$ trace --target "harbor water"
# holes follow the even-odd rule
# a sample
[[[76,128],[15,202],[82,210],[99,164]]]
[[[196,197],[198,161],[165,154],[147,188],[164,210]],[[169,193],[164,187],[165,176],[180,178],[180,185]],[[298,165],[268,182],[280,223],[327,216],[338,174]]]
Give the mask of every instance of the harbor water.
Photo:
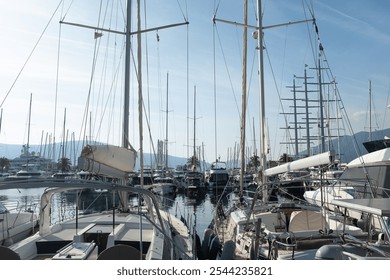
[[[180,191],[174,194],[168,196],[160,197],[162,210],[168,211],[177,217],[185,220],[191,232],[196,232],[202,240],[205,229],[209,226],[213,218],[218,201],[222,198],[222,203],[226,206],[229,202],[229,196],[225,194],[221,195],[222,191],[218,190],[219,194],[210,190],[202,193],[198,193],[197,196],[191,197]],[[9,209],[20,209],[34,212],[39,215],[39,207],[41,198],[44,188],[18,188],[16,189],[4,189],[0,190],[0,201]],[[79,204],[79,210],[76,210],[75,204],[76,198],[74,194],[64,197],[55,197],[56,206],[53,210],[52,217],[54,217],[53,223],[69,218],[75,217],[75,211],[86,212],[92,210],[87,207],[101,195],[94,193],[84,193]],[[99,209],[93,209],[102,211],[110,209],[111,201],[110,203],[105,196],[100,204]],[[136,204],[137,199],[133,198],[129,202]]]

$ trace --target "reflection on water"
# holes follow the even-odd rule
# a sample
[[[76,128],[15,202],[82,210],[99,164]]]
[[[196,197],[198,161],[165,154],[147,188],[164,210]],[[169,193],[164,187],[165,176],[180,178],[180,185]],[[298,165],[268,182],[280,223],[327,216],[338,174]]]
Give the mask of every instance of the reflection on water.
[[[14,209],[31,210],[35,212],[35,213],[39,213],[39,206],[42,192],[45,189],[41,188],[33,188],[25,189],[19,188],[21,189],[10,189],[0,190],[0,201],[9,209]]]
[[[214,213],[214,209],[220,199],[225,208],[230,202],[226,194],[221,196],[221,194],[205,191],[189,196],[182,192],[179,192],[168,196],[158,197],[162,209],[169,212],[179,218],[185,218],[190,229],[195,229],[202,240],[204,231],[209,225],[212,220]],[[52,222],[54,223],[76,217],[76,213],[80,214],[85,214],[110,210],[114,207],[118,207],[119,203],[118,197],[107,191],[86,191],[79,193],[70,190],[69,192],[60,194],[55,194],[53,201],[52,214]],[[27,210],[32,210],[39,215],[39,207],[40,201],[44,188],[27,188],[25,189],[6,189],[0,191],[0,201],[8,208],[16,208],[16,206],[22,206]],[[130,197],[129,202],[130,206],[134,206],[138,205],[138,197]]]

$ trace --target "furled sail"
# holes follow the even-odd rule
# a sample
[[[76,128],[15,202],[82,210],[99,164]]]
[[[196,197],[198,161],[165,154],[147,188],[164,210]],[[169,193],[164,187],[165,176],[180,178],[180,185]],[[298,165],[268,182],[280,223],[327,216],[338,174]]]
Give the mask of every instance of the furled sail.
[[[265,176],[270,176],[283,173],[285,172],[298,170],[315,166],[327,165],[333,163],[335,156],[334,151],[330,151],[324,153],[301,159],[286,163],[279,166],[273,167],[265,170],[264,172]]]
[[[128,148],[120,147],[106,144],[108,145],[87,145],[84,147],[78,160],[78,168],[87,171],[111,177],[118,178],[123,178],[127,175],[134,170],[137,153],[132,147]]]

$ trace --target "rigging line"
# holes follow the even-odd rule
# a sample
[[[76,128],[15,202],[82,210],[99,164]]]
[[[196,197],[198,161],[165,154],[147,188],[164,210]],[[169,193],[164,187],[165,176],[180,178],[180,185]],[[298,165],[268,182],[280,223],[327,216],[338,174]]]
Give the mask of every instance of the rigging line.
[[[150,105],[150,85],[149,64],[148,45],[148,34],[145,34],[145,47],[146,71],[146,85],[147,99],[148,109],[144,108],[145,112],[146,112],[145,115],[146,116],[149,133],[150,133],[149,123],[148,120],[148,115],[149,117],[151,116]],[[146,10],[147,12],[146,2],[148,1],[144,1],[144,26],[146,30],[147,28],[147,15]],[[153,144],[151,140],[151,146],[153,149]]]
[[[188,20],[185,21],[188,22],[189,22],[188,8],[188,4],[186,0],[185,3],[185,9],[186,13],[185,14]]]
[[[337,86],[335,86],[336,98],[338,98],[340,106],[339,110],[344,113],[345,118],[348,130],[352,136],[353,134],[354,136],[354,132],[346,110],[346,108],[340,94],[339,90]],[[353,137],[353,142],[355,150],[358,156],[362,155],[362,153],[355,137]],[[324,62],[326,63],[329,73],[332,76],[330,77],[334,77],[331,70],[330,71],[329,62],[324,51],[323,49]]]
[[[106,74],[107,70],[107,60],[108,62],[107,55],[108,51],[110,42],[110,33],[106,42],[107,45],[105,58],[103,63],[101,79],[99,89],[99,94],[96,103],[98,107],[100,102],[104,103],[103,98],[101,98],[102,94],[102,88],[104,87]],[[105,10],[102,15],[102,10],[103,6],[101,0],[101,4],[99,10],[98,22],[98,26],[103,26],[106,20],[108,12],[108,2],[105,8]],[[96,66],[96,61],[100,48],[101,44],[99,39],[98,49],[97,47],[96,55],[94,57],[94,68],[93,72],[95,72]],[[95,110],[94,126],[93,130],[95,130],[96,123],[98,120],[97,116],[99,111]],[[96,131],[95,139],[98,139],[100,133],[100,129],[97,129]],[[103,115],[104,117],[105,111],[107,107],[108,100],[107,99],[106,106],[103,106],[104,110],[103,111]],[[91,76],[90,87],[92,87],[93,80],[94,74]],[[103,117],[102,116],[100,119],[100,125],[97,127],[101,127]],[[96,39],[101,38],[96,36],[96,33],[95,38]],[[96,45],[97,39],[96,41],[95,39],[95,47]],[[111,84],[111,88],[112,90],[112,86]],[[101,21],[102,16],[103,18]],[[111,23],[108,24],[111,25]],[[111,11],[113,10],[112,8]],[[112,15],[111,18],[112,20]],[[114,76],[115,78],[115,73]]]
[[[113,98],[109,97],[106,102],[106,105],[103,107],[107,109],[109,100],[111,100],[112,101],[111,106],[111,113],[109,117],[108,118],[108,127],[107,131],[110,131],[113,123],[114,117],[114,112],[116,91],[114,91],[114,86],[117,86],[118,81],[117,76],[118,78],[118,70],[113,73],[111,85],[109,91],[109,96],[113,96],[112,95],[113,92],[114,94]],[[117,28],[118,24],[118,17],[114,15],[114,1],[110,2],[112,3],[110,10],[111,12],[109,18],[109,26],[113,25],[112,24],[112,19],[115,19],[115,28]],[[113,68],[111,69],[115,69],[114,67],[117,60],[116,59],[117,50],[116,46],[117,46],[116,42],[117,34],[115,34],[114,37],[114,43]],[[107,57],[108,51],[110,48],[109,44],[111,37],[109,33],[108,37],[106,49],[106,56],[105,60],[108,61]],[[100,124],[98,131],[100,134],[102,122],[104,114],[104,109],[102,116]],[[109,133],[106,135],[107,139],[107,143],[109,143],[109,139],[112,135]],[[122,52],[121,53],[120,58],[122,58],[124,48],[122,48]],[[107,3],[106,14],[108,9],[108,4]],[[118,11],[118,4],[116,7],[116,11]],[[109,63],[105,62],[105,66],[109,65],[107,64]],[[122,62],[122,59],[118,60]],[[117,12],[115,15],[119,14]],[[103,76],[106,77],[106,75]]]
[[[61,21],[65,21],[64,20],[68,13],[70,9],[74,2],[74,0],[72,0],[67,9],[65,13],[64,13]]]
[[[118,82],[118,74],[120,69],[121,63],[118,63],[118,64],[114,73],[113,82],[112,82],[110,87],[109,94],[110,95],[114,92],[115,94],[114,86],[116,86],[116,83],[114,82]],[[103,119],[104,116],[110,100],[112,98],[107,98],[105,105],[106,106],[103,106],[102,118]],[[102,124],[103,123],[102,120],[101,120],[99,124],[97,135],[99,135],[101,130]],[[123,46],[119,59],[120,57],[120,61],[123,56],[125,49]],[[114,107],[114,102],[112,102],[112,106]],[[108,138],[111,135],[107,135]],[[114,98],[115,100],[115,95]],[[108,118],[111,119],[113,118]],[[109,128],[108,130],[110,130]],[[110,125],[109,126],[110,128]]]
[[[305,0],[302,0],[304,15],[306,22],[307,30],[309,38],[309,40],[312,52],[312,55],[315,62],[315,66],[317,63],[317,53],[313,44],[313,41],[311,37],[311,34],[309,26],[308,16],[307,16],[305,7],[303,1]],[[314,10],[310,9],[309,10],[312,20],[312,24],[314,27],[315,32],[318,38],[317,40],[319,41],[319,38],[318,27],[317,27],[314,15]]]
[[[221,0],[218,1],[217,6],[215,0],[214,1],[214,13],[213,18],[215,18],[218,11]]]
[[[149,118],[147,114],[144,114],[146,121],[147,126],[149,134],[149,136],[153,152],[154,158],[155,156],[155,161],[157,162],[156,152],[153,141],[152,140],[152,136],[150,123]],[[134,58],[133,49],[131,46],[131,53],[132,61],[134,66],[135,76],[137,77],[137,81],[139,81],[138,73],[136,63]],[[142,100],[142,106],[144,110],[146,110],[143,98]]]
[[[114,85],[114,80],[115,82],[115,89],[110,89],[110,92],[114,91],[114,96],[112,99],[111,109],[111,113],[109,117],[109,124],[108,131],[112,130],[111,129],[112,124],[115,124],[114,120],[115,110],[114,111],[115,105],[116,95],[118,84],[118,78],[117,80],[118,74],[114,71],[112,79],[113,83],[112,84],[112,88]],[[117,61],[117,34],[115,34],[114,37],[114,54],[113,58],[112,69],[115,69],[115,64]],[[119,59],[120,63],[118,64],[118,68],[120,64],[121,65],[123,53],[125,48],[122,45],[122,52],[120,52]],[[115,15],[115,29],[117,29],[119,24],[119,17]],[[120,10],[120,4],[118,4],[122,1],[117,1],[116,10],[116,15],[118,15]],[[107,139],[107,143],[109,143],[110,132],[109,134],[108,132]],[[120,133],[118,139],[122,139]],[[115,10],[112,6],[112,12]],[[113,15],[111,15],[112,19]]]
[[[264,47],[267,58],[267,59],[269,63],[270,68],[273,79],[273,80],[276,90],[279,101],[279,106],[280,106],[283,113],[284,113],[284,108],[282,103],[281,102],[281,97],[279,88],[276,81],[276,78],[274,70],[272,66],[271,60],[269,55],[268,50],[266,46],[265,40],[263,40]],[[286,114],[284,114],[285,118],[284,116],[285,123],[287,123]],[[275,141],[276,141],[276,136],[275,139],[274,137]],[[275,147],[275,142],[274,145]],[[276,131],[278,131],[277,129]]]
[[[287,127],[288,125],[287,115],[284,108],[280,92],[280,88],[282,88],[283,78],[283,71],[280,81],[281,84],[279,86],[277,85],[275,73],[272,66],[271,59],[267,50],[265,41],[263,38],[263,41],[265,48],[267,56],[271,71],[275,86],[276,89],[278,94],[279,104],[280,110],[281,110],[284,117],[285,126]],[[283,58],[282,60],[284,65],[286,59],[287,39],[287,33],[288,27],[287,25],[285,29],[286,31],[284,46]],[[288,130],[286,130],[286,139],[288,136],[291,140],[291,135],[290,135]],[[276,142],[276,138],[275,136],[275,140]],[[284,66],[281,67],[284,68]]]
[[[100,1],[100,2],[98,18],[97,25],[99,27],[104,25],[105,18],[106,12],[102,15],[103,4],[103,0]],[[102,74],[102,75],[100,79],[100,83],[96,104],[96,108],[99,108],[99,103],[101,99],[101,90],[103,82],[102,83],[103,77],[106,75]],[[96,131],[96,128],[98,119],[97,115],[98,115],[98,109],[94,110],[94,116],[93,127],[92,131]],[[105,55],[103,63],[102,72],[103,73],[104,73],[106,68],[106,64],[107,58]],[[101,43],[100,41],[102,40],[99,40],[97,55],[96,54],[95,60],[97,60],[97,58],[100,52]],[[99,136],[100,135],[95,135],[95,140],[97,140]],[[109,40],[105,41],[108,45]],[[95,61],[95,68],[97,64]],[[103,18],[101,21],[101,16]],[[107,11],[107,8],[104,10]]]
[[[48,22],[44,28],[44,29],[40,35],[32,50],[28,56],[24,64],[23,64],[21,69],[18,73],[10,88],[9,89],[6,94],[0,105],[0,108],[2,108],[5,102],[13,88],[23,71],[27,64],[30,59],[35,51],[44,34],[49,26],[51,22],[58,10],[63,0],[60,0],[58,4]]]
[[[187,153],[186,155],[188,159],[189,157],[189,111],[189,94],[190,90],[189,85],[190,87],[189,80],[189,52],[190,54],[189,47],[189,25],[187,25],[186,30],[187,31],[186,36],[186,88],[187,102],[186,115],[187,118],[186,123],[186,137]]]
[[[159,108],[163,107],[162,106],[162,97],[161,99],[162,93],[161,72],[161,68],[160,51],[160,46],[159,41],[160,43],[160,37],[157,29],[156,31],[156,37],[157,45],[156,49],[157,65],[157,88],[159,99],[158,97],[159,104]],[[159,129],[161,129],[161,123],[163,123],[162,118],[161,120],[161,116],[159,113],[159,122],[158,120],[159,125]]]
[[[186,16],[186,14],[184,14],[184,12],[179,1],[180,0],[177,0],[178,5],[183,17],[184,21],[187,22],[188,22],[188,16],[188,12]],[[186,1],[185,3],[187,3]]]
[[[53,145],[52,149],[53,149],[52,153],[53,159],[54,159],[56,152],[56,133],[55,135],[56,129],[57,113],[58,97],[58,93],[59,75],[60,55],[61,45],[62,27],[60,23],[59,28],[58,42],[57,55],[57,60],[56,75],[55,94],[55,102],[54,107],[55,105],[54,112],[53,131]],[[63,13],[64,5],[64,1],[63,3],[61,12],[62,11]]]
[[[214,103],[214,143],[215,157],[213,158],[217,158],[218,155],[217,150],[218,146],[217,145],[217,122],[216,113],[217,107],[216,92],[217,94],[216,85],[216,53],[215,34],[215,28],[216,30],[215,24],[216,24],[214,20],[213,25],[213,83]]]
[[[82,143],[83,147],[85,143],[85,139],[87,131],[88,113],[90,105],[91,94],[92,90],[93,81],[96,68],[96,59],[98,51],[100,44],[99,45],[95,39],[95,43],[93,57],[92,65],[91,74],[88,91],[86,103],[86,105],[82,121],[83,125],[80,130],[79,139],[81,139],[81,135],[83,140]]]
[[[386,106],[384,115],[382,127],[381,129],[384,129],[384,127],[386,120],[387,110],[390,109],[389,99],[390,95],[390,90],[389,88],[388,92],[385,106]]]
[[[314,8],[313,1],[311,0],[308,1],[310,2],[309,5],[306,1],[307,6],[309,6],[309,10],[311,15],[313,19],[315,19]]]
[[[249,104],[250,90],[252,82],[253,75],[256,62],[256,55],[258,51],[257,48],[255,48],[253,49],[254,53],[252,63],[251,72],[249,78],[250,76],[248,83],[248,87],[246,97],[246,103]],[[248,110],[247,111],[247,114],[248,120],[250,116]],[[249,141],[246,137],[246,142],[250,142]],[[247,146],[249,146],[249,143],[246,143]],[[249,129],[250,133],[252,133],[251,129],[250,131]],[[252,135],[252,139],[254,136],[255,135]]]
[[[239,116],[240,120],[241,118],[239,112],[239,107],[236,96],[233,85],[231,77],[230,72],[227,66],[226,56],[223,49],[221,39],[219,35],[218,29],[216,28],[216,32],[218,40],[222,54],[223,59],[225,64],[225,66],[229,79],[230,86],[231,88],[235,103],[237,112]],[[216,25],[214,26],[216,27]]]
[[[144,167],[144,163],[143,140],[143,114],[142,107],[143,103],[142,86],[142,61],[141,36],[142,36],[141,32],[141,27],[140,4],[140,0],[138,0],[137,3],[137,59],[138,73],[137,77],[138,85],[138,110],[139,116],[138,114],[139,131],[140,159],[140,163],[141,187],[143,187],[144,182],[143,177]]]
[[[250,1],[252,5],[251,4],[253,12],[253,13],[256,20],[256,22],[258,18],[257,15],[257,5],[254,0]]]
[[[369,100],[368,101],[367,106],[370,106],[371,103],[371,110],[369,109],[366,110],[366,115],[369,114],[373,113],[373,117],[375,122],[375,127],[371,127],[373,126],[369,123],[368,126],[372,126],[370,127],[368,128],[371,130],[374,128],[379,128],[377,113],[376,107],[375,106],[375,102],[373,102],[372,93],[372,89],[371,92],[371,96],[369,96]],[[366,122],[369,118],[371,117],[366,117]],[[372,117],[371,118],[372,120]]]

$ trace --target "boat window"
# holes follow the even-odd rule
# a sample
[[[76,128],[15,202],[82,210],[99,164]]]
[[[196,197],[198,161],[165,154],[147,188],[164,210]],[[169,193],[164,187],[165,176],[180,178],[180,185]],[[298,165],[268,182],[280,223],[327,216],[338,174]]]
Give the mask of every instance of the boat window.
[[[0,214],[4,214],[8,212],[7,208],[2,204],[0,202]]]
[[[355,189],[345,189],[345,192],[349,194],[354,198],[358,198],[358,195]]]

